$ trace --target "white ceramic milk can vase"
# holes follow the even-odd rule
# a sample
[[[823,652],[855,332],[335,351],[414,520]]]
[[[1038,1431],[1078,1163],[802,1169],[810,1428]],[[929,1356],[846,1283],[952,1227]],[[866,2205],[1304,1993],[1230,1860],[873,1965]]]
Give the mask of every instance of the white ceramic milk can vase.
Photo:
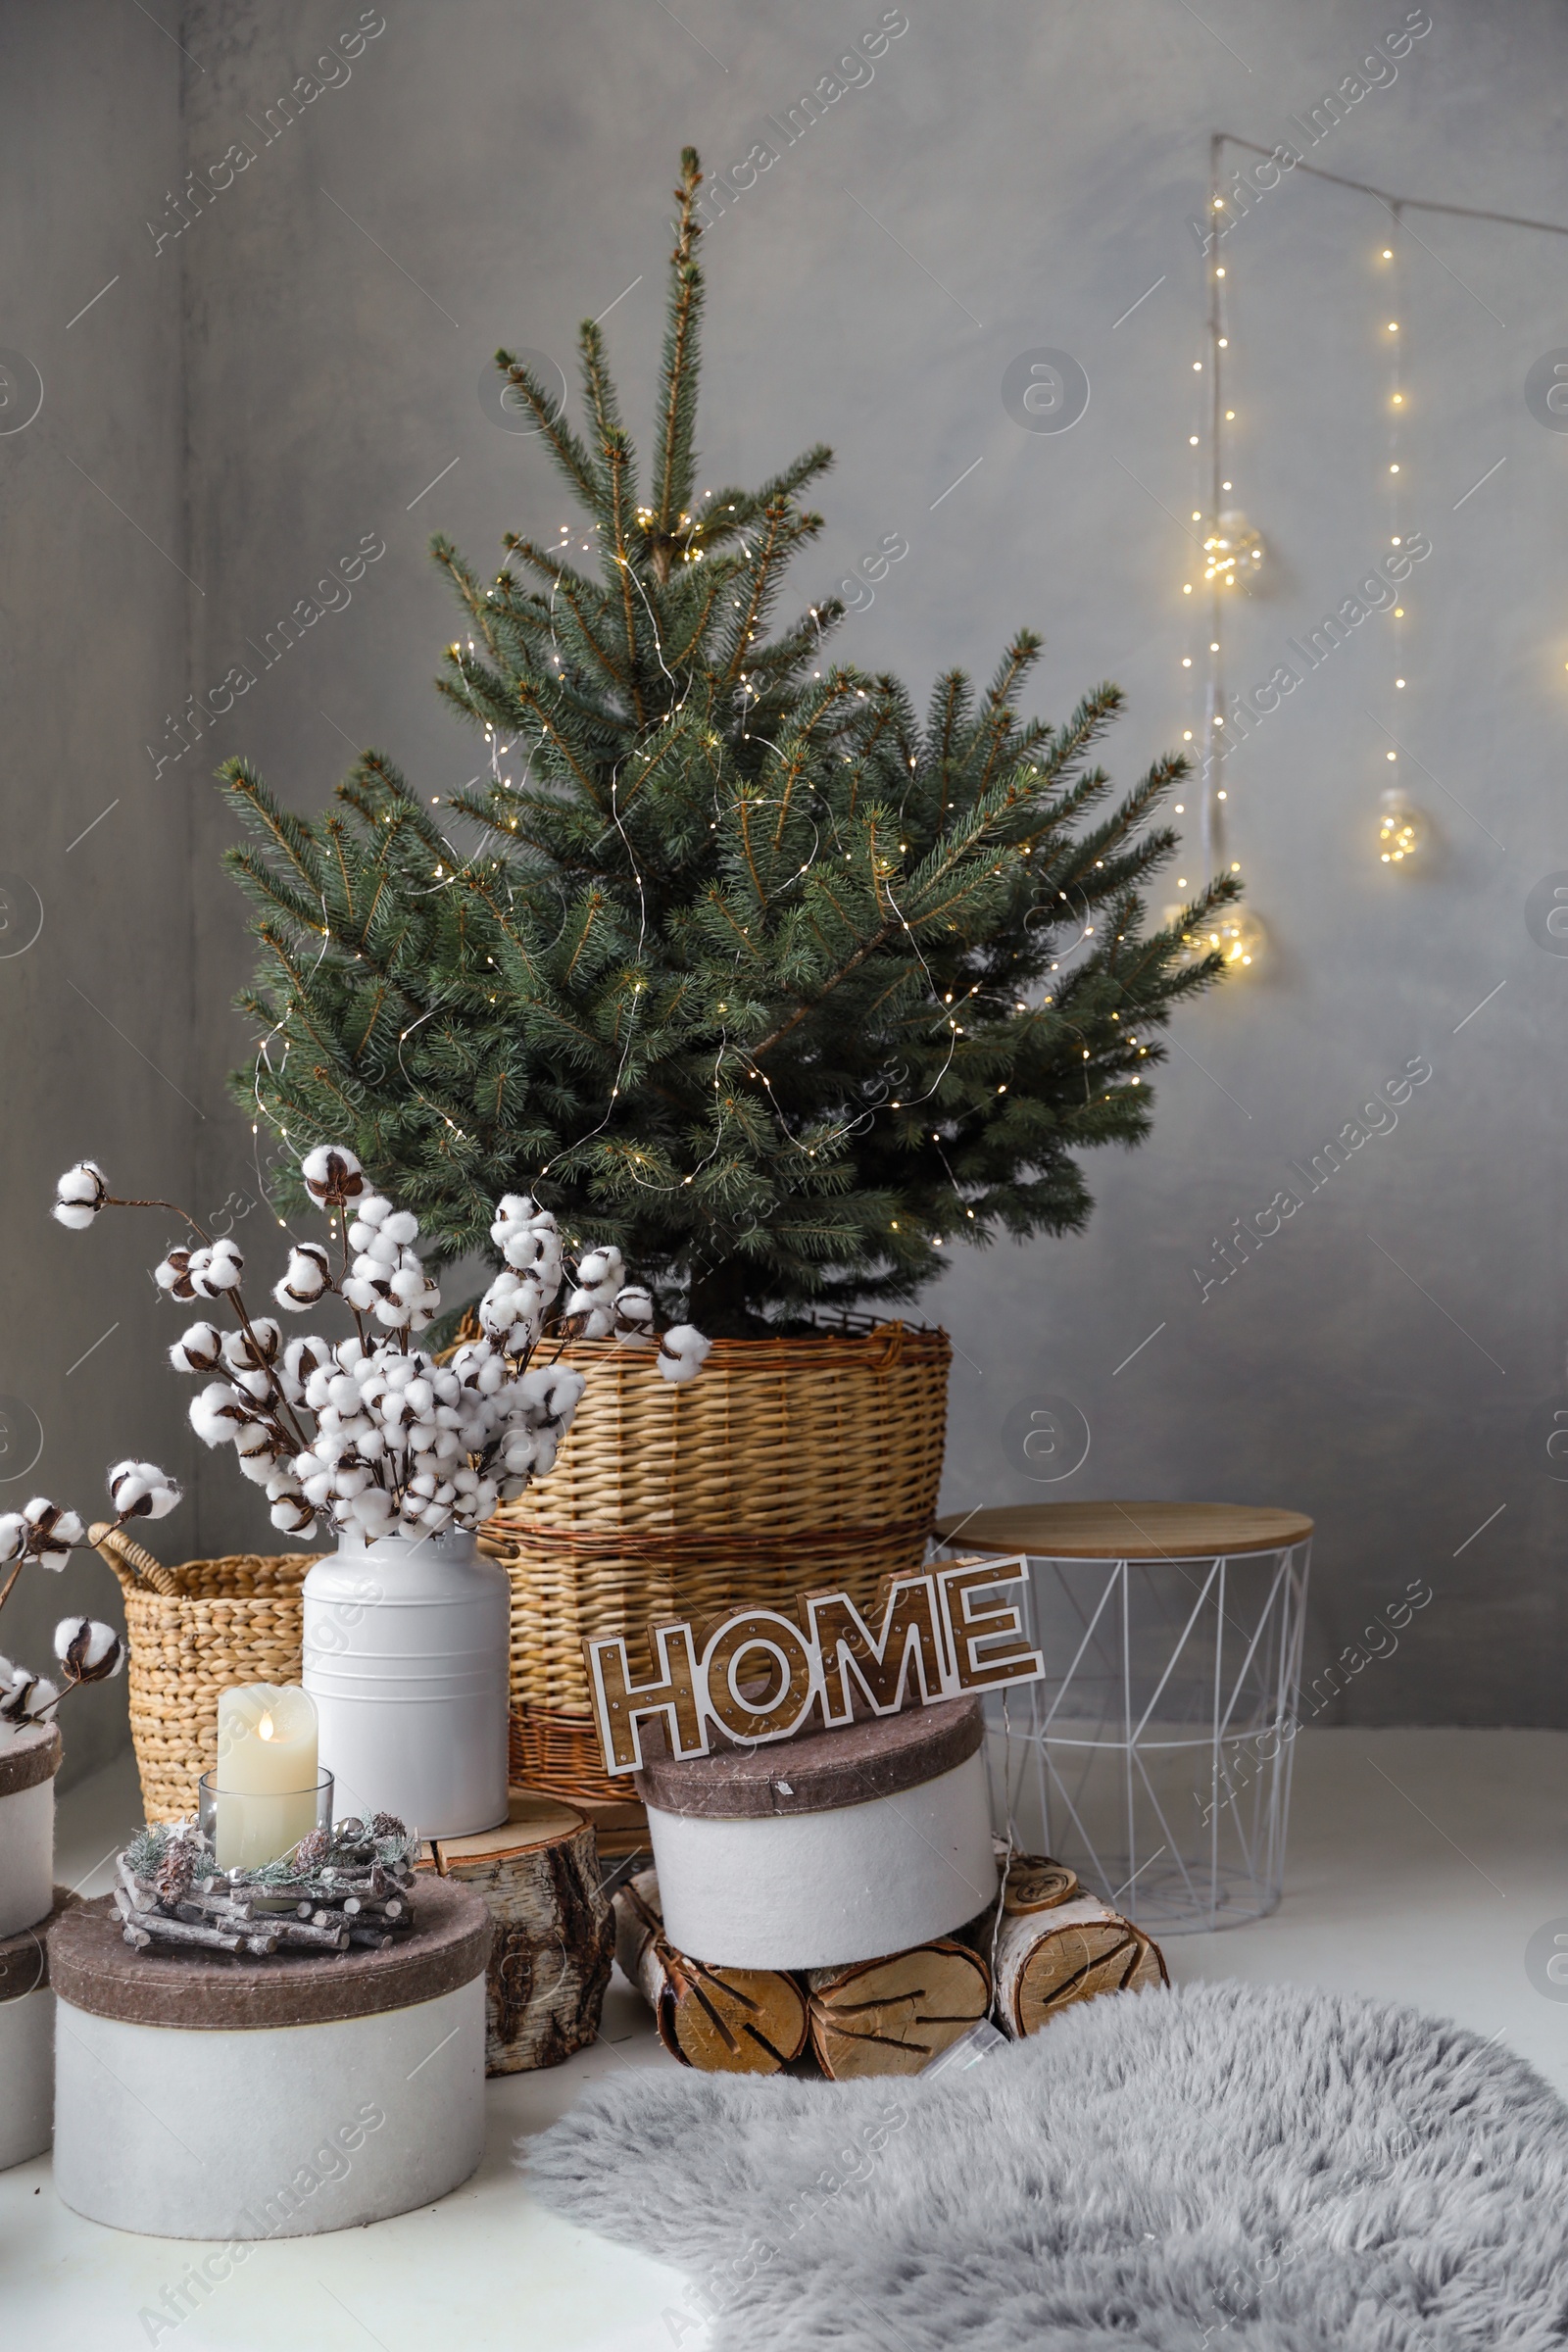
[[[478,1555],[473,1533],[455,1529],[433,1536],[386,1535],[368,1543],[345,1534],[336,1554],[312,1568],[304,1585],[303,1684],[318,1711],[320,1766],[335,1775],[334,1810],[337,1818],[390,1811],[425,1838],[473,1834],[498,1826],[508,1818],[508,1748],[510,1585],[505,1570]]]

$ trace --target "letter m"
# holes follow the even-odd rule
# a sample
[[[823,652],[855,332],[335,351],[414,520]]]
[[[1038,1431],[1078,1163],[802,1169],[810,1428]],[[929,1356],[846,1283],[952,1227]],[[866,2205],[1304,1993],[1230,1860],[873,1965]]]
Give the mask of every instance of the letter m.
[[[1348,629],[1332,614],[1325,614],[1319,624],[1303,640],[1304,646],[1311,654],[1314,663],[1326,659],[1337,645],[1345,641],[1348,634]]]
[[[821,1656],[823,1718],[830,1727],[848,1723],[854,1718],[854,1684],[876,1714],[897,1713],[904,1703],[912,1667],[923,1702],[940,1697],[947,1687],[935,1581],[930,1574],[895,1580],[887,1591],[880,1635],[873,1634],[849,1596],[841,1592],[805,1596],[810,1635]]]

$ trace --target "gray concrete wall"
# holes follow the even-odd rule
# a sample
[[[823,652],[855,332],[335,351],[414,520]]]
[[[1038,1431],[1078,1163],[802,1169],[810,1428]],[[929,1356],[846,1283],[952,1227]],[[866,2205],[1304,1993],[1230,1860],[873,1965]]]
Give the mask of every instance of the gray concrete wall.
[[[472,750],[428,684],[452,612],[423,549],[437,527],[489,563],[507,526],[549,532],[565,513],[537,445],[489,422],[477,385],[499,341],[569,359],[577,319],[603,311],[634,421],[654,379],[671,171],[683,140],[724,170],[764,140],[779,154],[708,240],[707,468],[755,477],[818,436],[839,452],[815,591],[895,531],[911,549],[839,639],[846,657],[901,670],[919,694],[954,661],[985,672],[1019,622],[1049,635],[1038,705],[1054,713],[1105,674],[1129,691],[1110,762],[1126,778],[1194,725],[1205,632],[1193,579],[1203,292],[1196,236],[1212,128],[1271,144],[1406,17],[1404,7],[1242,0],[908,7],[908,30],[793,144],[773,127],[882,12],[689,0],[677,12],[604,0],[564,13],[482,0],[384,7],[385,28],[356,48],[354,5],[187,5],[172,42],[90,6],[5,12],[30,163],[18,258],[68,376],[12,465],[26,558],[10,578],[24,748],[11,773],[26,853],[72,911],[14,968],[8,1053],[24,1118],[7,1122],[4,1198],[24,1271],[7,1320],[7,1386],[26,1367],[52,1427],[132,1419],[153,1444],[171,1417],[131,1270],[97,1273],[27,1222],[56,1158],[94,1142],[235,1213],[257,1198],[250,1134],[221,1093],[246,1038],[227,1002],[249,965],[210,768],[243,749],[288,799],[318,807],[360,745],[380,743],[431,793],[465,781]],[[1436,1593],[1396,1653],[1351,1677],[1342,1710],[1359,1719],[1562,1724],[1561,1472],[1546,1444],[1567,1401],[1557,1036],[1568,966],[1525,928],[1531,888],[1568,863],[1559,776],[1568,655],[1560,593],[1563,443],[1525,409],[1527,368],[1567,336],[1568,239],[1417,213],[1397,241],[1406,379],[1405,522],[1431,534],[1394,684],[1391,623],[1372,618],[1271,713],[1229,764],[1229,843],[1270,942],[1258,970],[1179,1024],[1149,1148],[1090,1162],[1098,1213],[1082,1238],[962,1259],[928,1301],[956,1339],[951,1503],[1101,1494],[1287,1501],[1319,1520],[1311,1665],[1339,1651],[1415,1575]],[[1237,498],[1266,534],[1268,565],[1230,624],[1232,686],[1250,688],[1387,550],[1387,213],[1367,198],[1295,174],[1228,239]],[[1391,190],[1568,221],[1560,134],[1568,26],[1539,0],[1503,12],[1434,4],[1432,28],[1307,158]],[[1000,396],[1008,362],[1040,345],[1069,350],[1092,381],[1088,414],[1065,435],[1020,431]],[[1423,872],[1391,876],[1371,846],[1392,726],[1436,841]],[[1316,1192],[1291,1174],[1415,1055],[1433,1076]],[[254,1497],[216,1463],[183,1534],[192,1547],[266,1541]],[[267,632],[367,537],[386,550],[286,654],[267,661]],[[1019,1447],[1032,1412],[1081,1413],[1091,1451],[1070,1477],[1042,1485]],[[176,237],[162,204],[179,111],[185,167],[250,156]],[[164,714],[240,665],[256,682],[179,758]],[[1292,1186],[1300,1209],[1224,1284],[1212,1244]],[[74,975],[191,1098],[193,1111],[62,995],[66,939]],[[46,129],[122,121],[132,73],[150,84],[134,134],[97,138],[85,176]],[[62,463],[66,446],[192,576],[190,588]],[[62,843],[117,792],[137,820],[70,854]],[[122,284],[61,343],[61,320],[122,262]],[[124,1305],[123,1330],[64,1387],[64,1365]],[[306,74],[325,83],[289,123],[268,110]]]
[[[140,216],[178,175],[182,146],[177,54],[136,11],[81,0],[72,8],[5,10],[0,110],[7,200],[0,210],[0,277],[7,288],[0,473],[5,560],[0,586],[0,669],[7,722],[0,789],[0,1189],[6,1243],[0,1324],[0,1509],[44,1492],[95,1518],[106,1514],[105,1466],[132,1451],[187,1474],[192,1448],[180,1399],[156,1359],[168,1335],[143,1265],[161,1254],[165,1221],[139,1217],[130,1233],[69,1235],[47,1219],[56,1173],[84,1153],[150,1193],[191,1183],[201,1090],[193,1019],[188,807],[154,785],[138,753],[143,716],[183,693],[188,634],[183,452],[182,316],[178,268],[152,269]],[[108,1569],[88,1552],[56,1577],[31,1569],[6,1609],[0,1648],[43,1670],[56,1619],[73,1607],[115,1618],[119,1593]],[[74,1694],[62,1713],[69,1780],[89,1772],[125,1739],[124,1685]]]

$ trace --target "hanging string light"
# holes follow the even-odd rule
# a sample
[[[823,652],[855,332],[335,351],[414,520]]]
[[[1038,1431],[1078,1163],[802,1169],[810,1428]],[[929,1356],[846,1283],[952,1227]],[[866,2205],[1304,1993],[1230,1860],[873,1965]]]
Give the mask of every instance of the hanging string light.
[[[1396,202],[1391,205],[1391,241],[1381,249],[1379,286],[1383,298],[1380,330],[1387,354],[1388,390],[1386,481],[1391,550],[1399,551],[1404,545],[1408,479],[1403,429],[1407,414],[1404,307],[1399,295],[1401,206]],[[1403,867],[1418,862],[1429,832],[1424,812],[1407,799],[1397,779],[1398,750],[1385,749],[1385,766],[1395,773],[1384,777],[1376,844],[1381,864]],[[1406,689],[1406,592],[1402,587],[1391,616],[1394,633],[1388,700],[1394,724],[1388,731],[1394,741],[1402,715],[1396,715],[1399,698]]]
[[[1207,470],[1202,580],[1207,592],[1206,661],[1197,785],[1199,853],[1204,882],[1225,869],[1238,874],[1241,863],[1226,858],[1225,822],[1227,791],[1220,783],[1225,750],[1224,681],[1225,614],[1239,581],[1254,581],[1265,560],[1261,537],[1235,504],[1230,430],[1237,413],[1226,387],[1230,374],[1230,284],[1220,246],[1228,201],[1220,186],[1222,140],[1211,139],[1208,210],[1212,229],[1207,266],[1207,357],[1194,363],[1194,373],[1208,375],[1206,410]],[[1255,915],[1231,909],[1214,918],[1207,931],[1187,935],[1188,954],[1195,957],[1218,951],[1238,969],[1255,969],[1264,953],[1265,934]],[[1193,511],[1194,522],[1204,521],[1201,505]],[[1192,434],[1189,446],[1199,448],[1204,435]]]

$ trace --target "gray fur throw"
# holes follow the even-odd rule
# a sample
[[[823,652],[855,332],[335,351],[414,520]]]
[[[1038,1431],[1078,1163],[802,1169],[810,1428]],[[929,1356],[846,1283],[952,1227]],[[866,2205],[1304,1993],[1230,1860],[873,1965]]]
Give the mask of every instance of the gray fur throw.
[[[1568,2111],[1525,2063],[1451,2024],[1347,1995],[1229,1983],[1098,1998],[961,2073],[843,2084],[637,2071],[601,2083],[519,2156],[540,2198],[564,2216],[686,2271],[691,2282],[663,2318],[679,2352],[1561,2352],[1568,2343]]]

